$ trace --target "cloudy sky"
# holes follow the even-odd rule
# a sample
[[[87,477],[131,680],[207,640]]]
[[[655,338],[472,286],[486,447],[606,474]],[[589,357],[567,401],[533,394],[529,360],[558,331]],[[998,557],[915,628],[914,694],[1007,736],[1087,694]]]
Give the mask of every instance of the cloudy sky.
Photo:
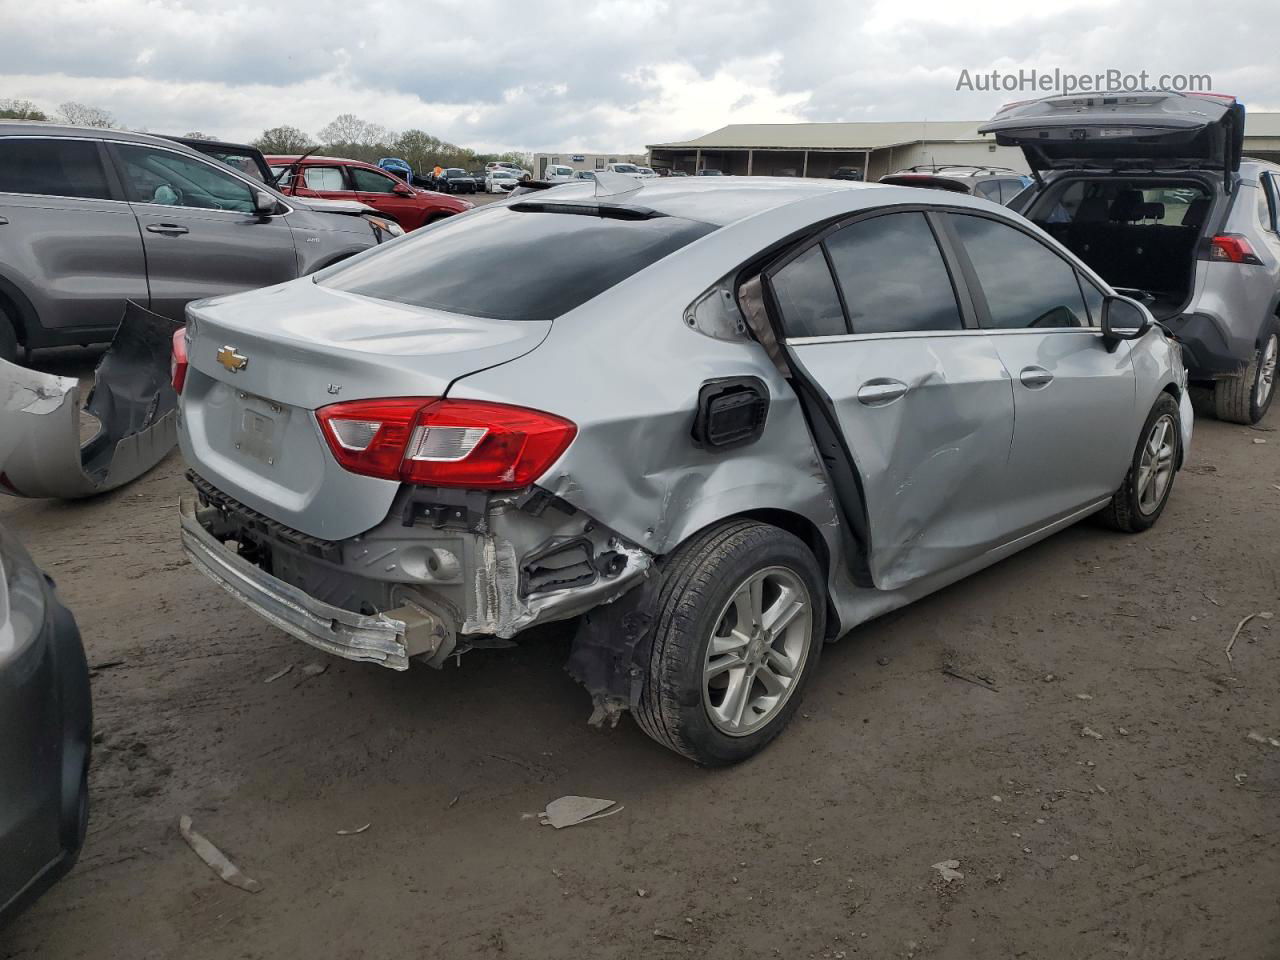
[[[1236,0],[1223,7],[1201,0],[1072,0],[1027,4],[1006,0],[870,0],[570,0],[517,3],[512,0],[222,0],[66,0],[54,6],[22,0],[0,0],[0,97],[29,98],[50,112],[67,99],[106,108],[125,126],[161,132],[199,131],[229,139],[250,139],[268,126],[289,123],[313,134],[339,113],[348,112],[397,130],[413,127],[476,149],[639,151],[648,143],[685,139],[732,122],[982,119],[1001,103],[1032,95],[956,91],[959,73],[1030,68],[1088,73],[1107,69],[1212,75],[1214,90],[1240,95],[1252,109],[1280,109],[1280,57],[1276,53],[1276,0]]]

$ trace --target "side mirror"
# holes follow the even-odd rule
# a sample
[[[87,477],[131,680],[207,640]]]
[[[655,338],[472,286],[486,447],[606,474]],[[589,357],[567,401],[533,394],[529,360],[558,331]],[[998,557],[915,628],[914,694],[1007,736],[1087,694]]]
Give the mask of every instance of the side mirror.
[[[1112,341],[1140,339],[1149,330],[1153,322],[1151,315],[1148,310],[1136,301],[1126,297],[1117,295],[1107,297],[1103,304],[1101,325],[1104,338]]]
[[[392,193],[401,196],[413,196],[413,191],[409,186],[403,183],[398,183],[393,186]]]
[[[273,215],[277,209],[277,202],[275,198],[264,191],[255,191],[253,201],[255,213],[262,217],[267,217]]]

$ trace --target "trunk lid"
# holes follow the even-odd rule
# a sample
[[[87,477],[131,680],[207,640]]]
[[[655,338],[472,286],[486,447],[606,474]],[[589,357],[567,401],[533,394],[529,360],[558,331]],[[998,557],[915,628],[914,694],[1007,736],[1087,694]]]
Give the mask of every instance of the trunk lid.
[[[1228,175],[1238,171],[1242,152],[1245,109],[1235,98],[1221,95],[1149,92],[1059,96],[1006,105],[978,132],[995,134],[998,145],[1020,147],[1032,171],[1056,169],[1212,169]]]
[[[318,427],[313,410],[331,403],[380,397],[440,397],[460,377],[513,360],[535,349],[548,334],[551,322],[487,320],[375,299],[323,287],[305,278],[271,288],[193,303],[188,308],[189,368],[181,402],[180,440],[185,458],[195,471],[219,490],[269,518],[301,532],[327,540],[341,540],[371,528],[385,518],[399,483],[347,472],[334,459]]]

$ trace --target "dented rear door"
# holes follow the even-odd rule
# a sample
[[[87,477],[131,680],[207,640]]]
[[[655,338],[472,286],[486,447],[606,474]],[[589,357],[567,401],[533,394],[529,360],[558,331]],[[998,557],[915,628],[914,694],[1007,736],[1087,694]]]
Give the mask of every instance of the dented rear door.
[[[970,307],[944,263],[932,225],[923,210],[862,217],[826,233],[817,245],[793,255],[765,272],[772,307],[786,336],[786,356],[810,403],[809,418],[823,417],[838,432],[856,474],[869,548],[866,567],[876,587],[891,590],[971,560],[1008,539],[1011,532],[1002,514],[1002,478],[1013,435],[1013,402],[1010,378],[988,334],[973,328]]]

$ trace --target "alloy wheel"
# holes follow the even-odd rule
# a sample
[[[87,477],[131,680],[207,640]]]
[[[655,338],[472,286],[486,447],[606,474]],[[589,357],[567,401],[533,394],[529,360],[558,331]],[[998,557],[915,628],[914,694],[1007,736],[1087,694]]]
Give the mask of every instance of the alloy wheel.
[[[1273,388],[1277,369],[1277,359],[1280,352],[1280,336],[1272,334],[1268,339],[1262,353],[1257,382],[1255,386],[1255,403],[1260,410],[1265,406]]]
[[[741,737],[756,732],[779,714],[797,686],[809,654],[813,631],[812,599],[801,578],[787,567],[775,566],[754,572],[738,586],[719,615],[707,648],[703,674],[703,704],[713,725],[728,736]]]
[[[1157,511],[1165,496],[1173,479],[1177,437],[1177,427],[1171,415],[1165,414],[1158,418],[1152,426],[1143,447],[1136,478],[1138,507],[1145,516],[1149,516]]]

